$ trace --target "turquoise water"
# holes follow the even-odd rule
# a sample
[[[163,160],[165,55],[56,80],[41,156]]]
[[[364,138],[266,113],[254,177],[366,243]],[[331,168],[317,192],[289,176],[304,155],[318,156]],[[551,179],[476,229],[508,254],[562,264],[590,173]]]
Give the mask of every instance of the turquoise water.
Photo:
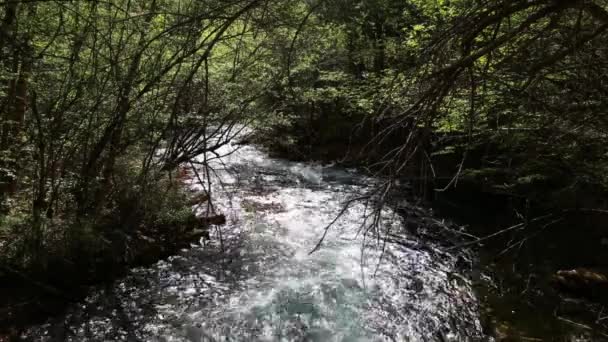
[[[329,230],[320,249],[310,255],[328,225],[335,219],[348,199],[363,193],[376,182],[351,170],[272,159],[254,147],[227,145],[221,153],[227,155],[213,164],[213,212],[226,214],[228,224],[212,232],[211,242],[198,244],[150,267],[134,269],[125,277],[108,286],[93,289],[85,301],[72,306],[64,316],[51,319],[44,325],[32,329],[29,337],[35,340],[100,341],[469,341],[486,340],[481,332],[478,303],[467,277],[458,273],[457,258],[428,241],[420,241],[403,231],[400,217],[387,208],[378,216],[381,234],[389,232],[402,236],[400,244],[384,244],[374,236],[364,234],[365,223],[370,223],[372,209],[361,202],[348,208]],[[211,208],[198,208],[202,215]],[[201,187],[193,182],[192,189]]]

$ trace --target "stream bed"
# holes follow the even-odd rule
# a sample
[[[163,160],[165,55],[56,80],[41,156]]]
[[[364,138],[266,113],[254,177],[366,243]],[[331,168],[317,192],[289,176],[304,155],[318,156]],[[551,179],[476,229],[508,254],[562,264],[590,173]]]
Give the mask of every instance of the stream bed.
[[[226,145],[221,153],[225,156],[213,162],[213,205],[216,212],[226,215],[228,224],[212,230],[211,239],[148,267],[132,269],[126,276],[108,285],[93,288],[85,300],[70,307],[65,314],[30,330],[25,340],[45,341],[372,341],[485,341],[480,322],[479,305],[470,281],[457,267],[459,258],[430,241],[422,241],[404,231],[401,216],[385,208],[378,223],[383,231],[391,230],[399,239],[398,243],[378,243],[377,239],[362,232],[362,223],[369,210],[362,204],[351,205],[329,229],[320,249],[311,254],[328,225],[342,212],[346,201],[365,192],[376,182],[352,170],[274,159],[252,146]],[[199,186],[193,179],[191,186],[194,190]]]

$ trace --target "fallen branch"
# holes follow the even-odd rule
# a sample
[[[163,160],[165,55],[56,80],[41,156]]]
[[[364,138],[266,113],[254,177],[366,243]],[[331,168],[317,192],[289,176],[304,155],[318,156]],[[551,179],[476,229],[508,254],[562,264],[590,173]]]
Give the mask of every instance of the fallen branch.
[[[497,232],[491,234],[474,240],[448,248],[448,250],[451,250],[459,248],[471,246],[490,239],[508,232],[518,229],[524,229],[527,225],[526,221],[501,230]],[[530,220],[528,223],[530,223],[539,221],[553,216],[553,214],[549,214]]]

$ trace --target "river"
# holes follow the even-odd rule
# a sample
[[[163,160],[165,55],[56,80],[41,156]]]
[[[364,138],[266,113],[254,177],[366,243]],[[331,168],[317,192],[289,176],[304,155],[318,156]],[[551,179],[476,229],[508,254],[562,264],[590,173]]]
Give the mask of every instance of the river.
[[[328,224],[335,219],[348,199],[364,193],[376,181],[353,170],[273,159],[255,147],[228,144],[221,153],[225,156],[213,164],[214,208],[227,216],[227,224],[212,231],[212,239],[148,267],[132,269],[126,276],[110,284],[93,288],[85,300],[71,306],[65,314],[31,330],[28,338],[37,341],[382,341],[469,341],[486,340],[481,331],[478,302],[467,276],[459,271],[457,257],[430,241],[422,241],[404,231],[401,217],[386,207],[379,223],[383,231],[389,229],[400,238],[400,243],[378,243],[377,239],[361,232],[363,217],[370,212],[362,203],[351,206],[330,228],[319,250],[311,254]]]

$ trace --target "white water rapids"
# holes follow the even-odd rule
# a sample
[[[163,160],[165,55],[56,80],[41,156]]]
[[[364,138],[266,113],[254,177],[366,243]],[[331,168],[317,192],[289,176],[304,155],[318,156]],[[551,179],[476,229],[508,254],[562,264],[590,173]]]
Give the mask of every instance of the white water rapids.
[[[349,170],[273,159],[251,146],[243,146],[214,165],[216,169],[214,191],[215,205],[228,219],[227,225],[220,227],[225,251],[220,253],[218,231],[213,230],[211,241],[148,267],[134,269],[125,277],[106,287],[94,288],[85,301],[70,308],[67,314],[33,330],[32,340],[49,341],[263,341],[473,341],[482,340],[477,301],[468,281],[456,269],[456,257],[446,253],[429,241],[419,241],[401,229],[401,219],[387,208],[381,224],[404,236],[402,244],[387,244],[384,249],[373,240],[358,234],[365,208],[362,204],[353,206],[331,227],[320,250],[310,255],[326,227],[342,210],[345,200],[364,191],[374,181]],[[224,152],[238,148],[229,144]]]

